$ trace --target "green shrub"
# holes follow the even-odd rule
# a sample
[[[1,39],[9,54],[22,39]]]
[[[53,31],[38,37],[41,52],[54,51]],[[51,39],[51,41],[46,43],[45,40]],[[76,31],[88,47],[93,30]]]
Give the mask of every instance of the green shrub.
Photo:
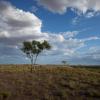
[[[3,100],[7,100],[9,98],[10,94],[9,92],[1,92],[0,95],[0,99]]]

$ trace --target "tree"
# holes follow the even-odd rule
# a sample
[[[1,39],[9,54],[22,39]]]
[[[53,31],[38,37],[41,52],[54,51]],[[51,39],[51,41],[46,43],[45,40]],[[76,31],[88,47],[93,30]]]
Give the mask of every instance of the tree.
[[[42,42],[38,42],[40,41],[32,40],[34,41],[29,42],[31,41],[27,41],[23,42],[23,46],[21,50],[26,54],[29,59],[30,57],[31,63],[32,66],[34,63],[35,66],[37,59],[38,55],[44,50],[48,50],[51,49],[51,45],[45,40]],[[32,67],[31,68],[31,73],[32,71]],[[33,58],[34,58],[34,59],[33,60]]]
[[[67,61],[63,60],[62,62],[64,65],[67,64]]]

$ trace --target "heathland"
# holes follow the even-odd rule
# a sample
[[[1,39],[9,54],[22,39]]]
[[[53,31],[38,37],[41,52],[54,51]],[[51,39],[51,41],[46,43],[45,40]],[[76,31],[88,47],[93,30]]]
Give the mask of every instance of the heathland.
[[[0,65],[0,100],[100,100],[100,67],[90,66],[80,66],[54,65],[36,65],[33,69],[32,74],[30,71],[30,65]]]

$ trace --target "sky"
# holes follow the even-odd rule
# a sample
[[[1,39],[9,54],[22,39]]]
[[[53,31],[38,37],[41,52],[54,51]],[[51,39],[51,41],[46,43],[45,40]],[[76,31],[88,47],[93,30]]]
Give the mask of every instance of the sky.
[[[81,64],[96,65],[100,65],[100,0],[0,0],[0,64],[25,64],[30,63],[30,61],[22,51],[20,50],[22,46],[22,42],[25,41],[29,41],[36,40],[41,41],[46,40],[52,45],[52,49],[48,51],[43,52],[39,55],[37,63],[40,64],[61,64],[61,61],[65,60],[66,61],[70,64]]]

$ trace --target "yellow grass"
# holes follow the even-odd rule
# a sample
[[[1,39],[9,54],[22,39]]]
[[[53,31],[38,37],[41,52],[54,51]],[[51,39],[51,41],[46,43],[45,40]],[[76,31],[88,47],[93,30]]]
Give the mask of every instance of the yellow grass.
[[[83,68],[75,68],[67,66],[55,65],[37,65],[33,68],[33,72],[31,74],[30,71],[30,65],[0,65],[0,100],[99,100],[100,98],[100,71],[96,71],[96,68],[95,67],[95,72],[93,69]],[[100,68],[97,69],[98,70],[100,70]]]

